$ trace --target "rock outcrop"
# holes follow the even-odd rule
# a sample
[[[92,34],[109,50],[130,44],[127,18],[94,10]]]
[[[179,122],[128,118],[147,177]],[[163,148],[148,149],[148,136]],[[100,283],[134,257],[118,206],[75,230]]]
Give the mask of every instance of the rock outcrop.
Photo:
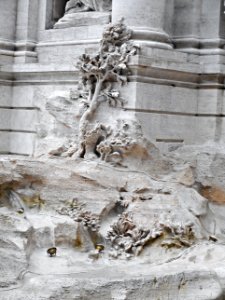
[[[222,214],[223,206],[200,195],[198,188],[197,174],[206,175],[199,165],[194,169],[195,179],[192,187],[179,181],[180,171],[175,170],[165,174],[158,172],[157,178],[141,170],[135,171],[118,166],[113,166],[101,161],[76,160],[63,158],[36,160],[7,157],[2,157],[0,165],[1,183],[0,233],[1,253],[1,269],[4,275],[1,279],[1,299],[66,299],[70,298],[77,299],[141,299],[188,299],[196,297],[200,299],[223,299],[224,257],[224,234]],[[97,244],[102,244],[105,249],[95,256],[89,254],[94,252]],[[49,247],[57,247],[57,255],[52,257],[46,252]]]

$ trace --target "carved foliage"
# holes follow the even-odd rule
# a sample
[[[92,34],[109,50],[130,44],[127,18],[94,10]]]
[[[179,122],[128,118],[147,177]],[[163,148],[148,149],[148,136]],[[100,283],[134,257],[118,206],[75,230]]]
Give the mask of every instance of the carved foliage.
[[[114,249],[111,254],[115,258],[125,253],[127,258],[134,255],[136,256],[140,254],[146,244],[152,242],[157,238],[162,235],[163,232],[161,228],[156,228],[152,230],[141,228],[137,226],[134,223],[131,217],[127,213],[123,213],[119,218],[117,222],[111,226],[111,230],[108,233],[108,237]]]
[[[110,162],[116,164],[120,164],[127,153],[130,153],[135,146],[138,145],[138,139],[142,137],[141,127],[137,122],[125,120],[118,120],[114,130],[111,130],[110,134],[105,138],[97,145],[96,150],[100,155],[101,159],[106,162]]]
[[[170,224],[164,223],[166,224],[160,224],[163,229],[165,238],[161,244],[162,247],[169,248],[174,247],[176,248],[189,247],[193,244],[195,237],[195,235],[191,225],[176,225]]]
[[[131,36],[131,31],[123,24],[123,20],[122,20],[116,24],[110,24],[104,32],[99,51],[96,55],[92,56],[84,54],[79,59],[78,65],[81,75],[81,94],[80,92],[82,106],[81,108],[82,114],[79,126],[79,157],[85,157],[86,152],[87,136],[90,136],[91,129],[90,124],[98,107],[103,101],[107,101],[111,106],[115,106],[119,104],[123,106],[124,101],[120,97],[120,93],[113,88],[113,83],[117,82],[123,85],[127,83],[127,78],[129,73],[128,62],[130,56],[135,54],[138,48],[128,42]]]
[[[146,245],[150,244],[158,238],[161,237],[160,242],[160,246],[167,248],[175,248],[190,247],[194,242],[195,238],[195,234],[193,230],[192,225],[186,225],[172,224],[171,222],[155,223],[153,228],[149,229],[143,228],[135,224],[131,218],[128,213],[123,213],[115,224],[112,225],[107,237],[110,240],[113,250],[110,255],[115,258],[125,254],[125,257],[129,258],[130,257],[139,255]]]
[[[70,202],[68,206],[64,206],[60,209],[58,211],[59,214],[66,215],[73,219],[74,221],[82,223],[83,225],[92,231],[98,231],[100,225],[99,224],[99,217],[89,211],[85,210],[84,206],[86,205],[80,203],[77,199],[74,199]]]

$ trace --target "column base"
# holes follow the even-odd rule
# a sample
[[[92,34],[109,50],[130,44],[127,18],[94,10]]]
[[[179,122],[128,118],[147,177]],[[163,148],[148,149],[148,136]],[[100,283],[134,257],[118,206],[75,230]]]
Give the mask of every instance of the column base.
[[[33,63],[37,62],[37,54],[36,52],[26,51],[19,51],[14,53],[14,63],[18,64],[23,63]]]
[[[11,64],[13,63],[14,59],[14,51],[15,45],[13,41],[8,40],[4,39],[0,39],[0,65]]]
[[[36,43],[32,41],[18,41],[15,46],[16,51],[14,53],[14,58],[15,56],[14,62],[17,63],[32,63],[37,62],[37,56],[36,47]]]
[[[177,50],[183,52],[200,55],[225,55],[225,51],[224,48],[225,44],[225,40],[223,39],[218,38],[212,39],[202,39],[195,37],[186,37],[182,38],[173,38],[173,41]]]
[[[152,47],[164,49],[173,49],[173,46],[170,39],[169,35],[164,32],[155,30],[154,29],[144,28],[138,28],[132,27],[134,28],[130,28],[133,30],[132,35],[132,39],[136,41],[140,46]]]

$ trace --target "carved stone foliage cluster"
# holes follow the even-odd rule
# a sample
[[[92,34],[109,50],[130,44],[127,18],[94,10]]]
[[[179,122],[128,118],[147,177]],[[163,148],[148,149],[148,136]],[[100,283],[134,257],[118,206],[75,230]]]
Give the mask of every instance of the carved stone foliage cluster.
[[[180,224],[169,224],[166,223],[161,225],[163,229],[165,238],[161,244],[161,246],[168,248],[175,247],[175,248],[190,247],[193,243],[195,239],[195,234],[193,230],[192,225],[186,225],[184,226]]]
[[[113,250],[109,253],[113,258],[124,257],[129,258],[133,256],[137,256],[141,253],[145,246],[149,245],[159,238],[160,238],[159,246],[167,248],[175,248],[190,247],[194,243],[195,239],[195,234],[191,224],[183,226],[183,225],[167,221],[155,223],[151,229],[141,227],[134,223],[132,217],[126,212],[120,215],[116,223],[114,223],[108,233],[107,237],[111,244]]]
[[[63,156],[72,157],[91,158],[100,156],[103,161],[108,161],[110,156],[115,152],[112,145],[114,144],[117,148],[130,146],[131,142],[123,133],[122,141],[118,140],[119,136],[109,124],[102,124],[96,117],[96,113],[101,103],[107,102],[110,107],[123,107],[125,100],[120,96],[120,92],[115,86],[115,84],[125,85],[128,81],[129,69],[128,64],[130,56],[135,55],[138,49],[130,40],[131,36],[131,30],[126,27],[121,19],[117,24],[109,24],[106,28],[103,34],[98,53],[92,56],[84,53],[79,59],[77,66],[80,71],[81,78],[77,93],[77,98],[80,102],[79,119],[79,133],[78,142],[66,149],[63,147],[57,151],[57,155],[61,154]],[[123,127],[123,132],[126,132],[126,123]],[[54,155],[55,151],[50,153]]]
[[[115,166],[135,167],[144,161],[151,159],[152,152],[157,155],[155,147],[144,138],[139,122],[134,118],[123,118],[122,110],[126,101],[121,95],[119,86],[127,84],[130,72],[128,63],[131,56],[135,55],[140,48],[130,40],[132,33],[126,26],[121,19],[117,24],[109,24],[104,31],[98,53],[92,56],[84,53],[79,59],[77,65],[80,72],[81,79],[76,92],[73,92],[73,99],[79,100],[79,109],[76,115],[79,119],[78,134],[76,141],[65,144],[56,149],[49,152],[50,155],[56,156],[91,159],[98,159],[103,162],[109,163]],[[111,109],[116,108],[121,112],[121,116],[112,118],[106,121],[109,111],[102,110],[99,114],[99,108],[102,103],[108,104]],[[104,115],[104,121],[100,118]]]
[[[90,143],[90,136],[95,135],[95,128],[93,132],[92,124],[94,120],[95,114],[100,104],[106,101],[111,106],[116,106],[119,104],[123,106],[124,101],[120,96],[120,92],[113,87],[114,83],[119,83],[122,85],[127,83],[129,71],[128,65],[129,57],[137,53],[137,48],[129,42],[131,35],[131,31],[124,24],[122,20],[116,24],[111,24],[105,29],[98,53],[92,57],[85,54],[80,57],[78,64],[78,68],[80,69],[81,77],[81,93],[82,113],[79,126],[79,156],[84,158],[87,153],[87,149]],[[97,146],[96,142],[94,146],[95,148]]]
[[[97,145],[96,149],[97,153],[99,153],[101,160],[115,164],[119,164],[123,162],[124,157],[134,149],[138,144],[138,139],[142,139],[142,135],[141,126],[137,122],[128,120],[124,120],[118,119],[114,131],[112,128],[108,130],[108,134],[105,139],[104,139]]]
[[[108,233],[108,238],[112,244],[113,250],[110,254],[112,257],[117,258],[125,253],[126,259],[134,255],[136,256],[140,254],[146,244],[149,243],[157,238],[162,235],[162,230],[156,228],[152,230],[141,228],[136,225],[131,218],[128,213],[123,213],[119,218],[117,222],[111,226],[111,230]]]
[[[76,199],[74,199],[66,206],[61,207],[58,211],[58,213],[62,215],[66,215],[73,219],[75,222],[79,222],[80,223],[85,227],[89,229],[94,232],[98,230],[100,226],[99,223],[99,217],[96,215],[85,209],[85,205],[77,201],[79,200]]]

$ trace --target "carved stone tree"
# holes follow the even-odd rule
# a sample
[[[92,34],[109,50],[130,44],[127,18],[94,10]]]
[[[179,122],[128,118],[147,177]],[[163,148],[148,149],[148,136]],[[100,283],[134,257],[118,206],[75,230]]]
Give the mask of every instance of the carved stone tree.
[[[129,57],[136,54],[138,48],[129,41],[131,36],[131,31],[124,24],[122,20],[115,24],[109,24],[107,28],[105,29],[98,54],[91,56],[84,54],[79,58],[78,67],[81,74],[81,96],[82,110],[79,126],[79,148],[77,152],[79,157],[85,157],[88,155],[93,154],[99,138],[106,138],[109,133],[109,129],[100,124],[92,125],[96,110],[102,102],[107,101],[110,106],[116,106],[119,102],[122,107],[123,105],[123,100],[120,96],[120,92],[113,88],[114,83],[119,83],[123,85],[127,83],[129,71],[128,65]]]

